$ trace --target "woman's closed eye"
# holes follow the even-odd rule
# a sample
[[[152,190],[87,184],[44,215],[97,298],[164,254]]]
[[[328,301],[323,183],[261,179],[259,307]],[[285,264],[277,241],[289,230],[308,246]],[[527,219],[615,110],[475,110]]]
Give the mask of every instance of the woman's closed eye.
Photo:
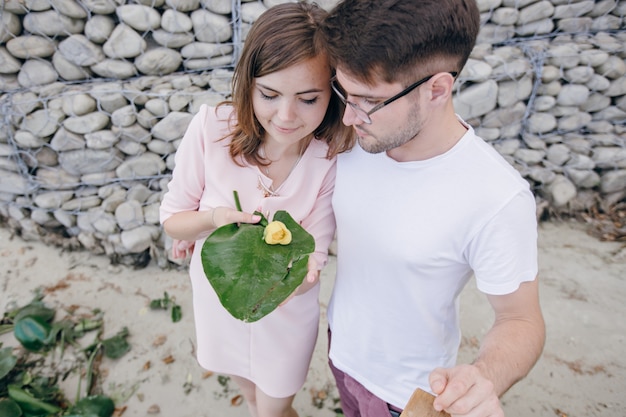
[[[303,98],[299,99],[305,104],[311,105],[315,104],[318,100],[319,97],[317,95],[316,97],[308,99]]]
[[[260,90],[259,91],[259,92],[261,96],[264,100],[268,100],[269,101],[273,100],[279,96],[275,94],[267,94]]]
[[[264,92],[263,90],[259,89],[259,93],[264,100],[266,100],[270,101],[275,99],[279,97],[280,95],[273,92]],[[310,105],[315,104],[318,100],[319,96],[315,96],[310,98],[302,96],[298,99],[305,104],[309,104]]]
[[[269,94],[262,92],[264,91],[259,90],[259,92],[261,96],[264,100],[271,101],[276,99],[280,96],[276,94]],[[307,105],[313,105],[318,101],[319,97],[317,95],[316,97],[310,98],[299,98],[299,100],[303,103]]]

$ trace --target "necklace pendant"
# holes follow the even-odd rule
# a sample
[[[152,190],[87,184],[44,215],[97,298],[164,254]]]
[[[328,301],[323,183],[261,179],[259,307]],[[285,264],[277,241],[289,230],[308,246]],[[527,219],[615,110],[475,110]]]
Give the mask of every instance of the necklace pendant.
[[[265,198],[278,196],[280,195],[276,193],[269,187],[267,187],[259,175],[258,179],[258,183],[257,188],[258,189],[262,191]]]

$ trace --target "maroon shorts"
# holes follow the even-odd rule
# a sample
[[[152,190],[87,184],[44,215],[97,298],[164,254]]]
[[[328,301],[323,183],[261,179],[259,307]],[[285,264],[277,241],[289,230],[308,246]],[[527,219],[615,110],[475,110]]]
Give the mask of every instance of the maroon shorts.
[[[339,394],[342,410],[345,417],[398,417],[402,411],[390,405],[382,399],[378,398],[352,377],[335,367],[329,358],[330,368],[334,376]],[[330,330],[329,332],[329,343],[330,341]]]

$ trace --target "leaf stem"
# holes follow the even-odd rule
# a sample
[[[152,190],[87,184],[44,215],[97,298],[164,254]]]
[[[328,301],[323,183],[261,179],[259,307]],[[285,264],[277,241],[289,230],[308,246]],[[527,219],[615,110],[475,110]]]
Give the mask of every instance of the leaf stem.
[[[236,207],[238,211],[242,211],[241,204],[239,198],[238,193],[235,189],[233,192]]]
[[[86,396],[90,395],[91,389],[92,389],[94,373],[93,369],[94,365],[94,361],[99,350],[102,346],[101,342],[96,345],[96,346],[89,356],[87,364],[86,383]],[[80,384],[79,389],[80,391]]]

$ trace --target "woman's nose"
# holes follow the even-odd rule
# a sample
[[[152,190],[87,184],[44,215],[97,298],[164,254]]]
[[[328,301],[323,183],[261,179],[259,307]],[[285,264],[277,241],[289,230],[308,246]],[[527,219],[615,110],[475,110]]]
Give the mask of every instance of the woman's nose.
[[[278,113],[280,119],[286,121],[294,120],[296,117],[296,112],[294,103],[286,100],[280,105]]]

